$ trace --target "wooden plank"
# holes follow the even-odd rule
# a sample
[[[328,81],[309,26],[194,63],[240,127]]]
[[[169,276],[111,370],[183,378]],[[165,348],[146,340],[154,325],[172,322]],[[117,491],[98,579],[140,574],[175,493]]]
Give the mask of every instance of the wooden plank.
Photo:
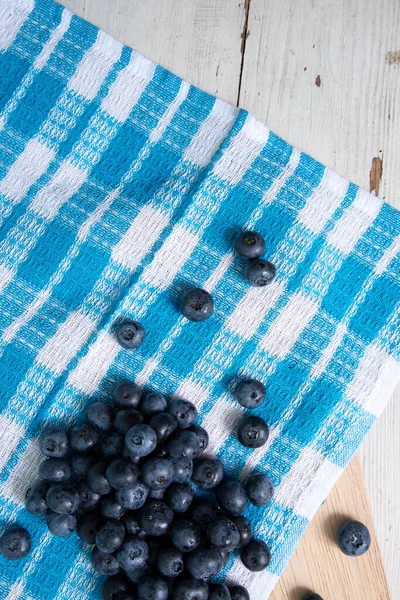
[[[360,462],[357,456],[342,475],[326,501],[320,508],[307,530],[271,596],[271,600],[299,600],[307,592],[319,593],[324,599],[351,600],[391,600],[387,584],[381,555],[374,530],[373,519],[368,501]],[[341,552],[335,540],[336,531],[343,522],[350,519],[358,520],[366,524],[371,532],[372,542],[369,551],[360,558],[348,557]]]

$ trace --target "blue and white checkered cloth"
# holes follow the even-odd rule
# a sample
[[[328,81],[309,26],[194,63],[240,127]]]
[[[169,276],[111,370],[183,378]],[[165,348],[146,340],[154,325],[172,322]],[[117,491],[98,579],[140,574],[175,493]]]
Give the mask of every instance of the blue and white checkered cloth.
[[[400,374],[400,213],[287,144],[247,113],[200,91],[49,0],[0,0],[0,403],[1,525],[18,522],[33,534],[33,550],[27,558],[12,563],[0,562],[0,595],[1,599],[75,600],[100,597],[100,583],[76,534],[61,540],[48,533],[43,519],[28,514],[23,506],[26,487],[35,477],[39,460],[37,436],[44,422],[72,423],[92,399],[109,398],[114,384],[128,377],[145,386],[193,401],[210,436],[210,449],[222,458],[232,476],[243,478],[254,467],[271,475],[277,492],[269,507],[247,509],[256,533],[271,547],[272,561],[266,572],[253,576],[233,555],[224,574],[250,588],[253,600],[266,600],[312,516],[382,410]],[[258,378],[267,384],[268,401],[254,413],[264,417],[272,429],[266,446],[253,452],[239,445],[232,431],[242,412],[231,396],[236,381],[243,376]],[[266,255],[277,267],[277,279],[267,288],[249,288],[243,276],[243,262],[231,251],[236,235],[245,228],[257,229],[266,239]],[[183,319],[177,305],[184,289],[196,285],[212,292],[216,311],[208,321],[196,324]],[[148,335],[136,352],[120,349],[113,334],[115,323],[126,316],[140,320]]]

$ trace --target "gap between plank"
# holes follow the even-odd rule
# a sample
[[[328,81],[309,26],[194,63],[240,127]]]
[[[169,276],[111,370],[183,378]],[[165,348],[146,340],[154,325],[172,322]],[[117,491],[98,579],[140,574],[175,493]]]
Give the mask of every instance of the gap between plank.
[[[241,60],[239,78],[237,100],[236,104],[238,108],[239,107],[241,91],[242,79],[244,64],[244,59],[245,55],[247,38],[249,33],[248,30],[248,25],[250,8],[250,4],[251,0],[245,0],[244,7],[245,13],[245,17],[243,29],[241,36]]]

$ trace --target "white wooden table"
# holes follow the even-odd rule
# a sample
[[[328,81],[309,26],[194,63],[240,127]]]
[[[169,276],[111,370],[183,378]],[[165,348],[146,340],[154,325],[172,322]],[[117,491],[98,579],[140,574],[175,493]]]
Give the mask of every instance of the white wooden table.
[[[372,163],[372,185],[381,197],[400,208],[400,3],[395,0],[172,0],[59,0],[66,6],[155,61],[209,92],[249,110],[285,139],[363,187],[369,188]],[[400,437],[398,427],[400,413],[400,389],[362,449],[362,461],[393,600],[400,598]]]

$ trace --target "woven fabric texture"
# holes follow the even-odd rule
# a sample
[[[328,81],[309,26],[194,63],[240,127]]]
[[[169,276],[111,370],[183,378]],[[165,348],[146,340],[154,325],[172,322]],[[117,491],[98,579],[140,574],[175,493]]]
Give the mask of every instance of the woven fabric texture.
[[[253,600],[266,600],[311,518],[383,408],[400,374],[400,213],[281,140],[249,114],[200,91],[49,0],[0,0],[0,403],[1,527],[17,522],[27,527],[33,536],[33,551],[24,561],[0,562],[0,595],[1,599],[72,600],[99,598],[102,577],[96,575],[76,534],[60,540],[47,532],[43,518],[30,516],[23,508],[25,490],[36,475],[39,458],[37,437],[46,422],[73,423],[93,399],[108,399],[115,383],[130,378],[146,387],[191,400],[198,406],[200,421],[210,433],[210,449],[222,458],[230,475],[241,478],[254,468],[270,474],[277,491],[267,508],[247,508],[256,534],[268,543],[273,557],[267,571],[254,575],[245,570],[234,553],[223,575],[248,587]],[[272,427],[269,442],[256,452],[240,446],[233,431],[242,412],[231,396],[236,382],[245,375],[264,381],[269,399],[256,412]],[[244,264],[232,251],[235,236],[245,228],[256,229],[266,238],[266,257],[275,263],[278,277],[266,288],[250,288],[243,277]],[[202,323],[190,323],[179,314],[179,297],[191,285],[210,290],[216,303],[213,317]],[[127,316],[140,321],[148,334],[138,351],[123,350],[115,341],[115,324]]]

